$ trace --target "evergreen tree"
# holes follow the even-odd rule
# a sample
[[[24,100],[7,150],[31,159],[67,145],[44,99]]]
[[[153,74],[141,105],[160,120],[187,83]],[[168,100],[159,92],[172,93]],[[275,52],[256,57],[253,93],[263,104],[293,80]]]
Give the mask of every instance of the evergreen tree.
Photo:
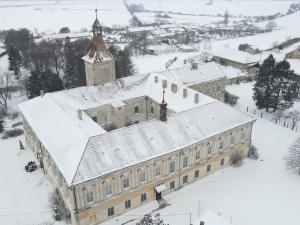
[[[46,92],[53,92],[63,90],[63,82],[61,78],[60,78],[58,74],[54,73],[50,70],[48,70],[42,73],[41,74],[42,87],[40,88]]]
[[[277,109],[283,110],[291,107],[293,104],[297,96],[297,84],[295,80],[295,76],[297,76],[293,73],[295,72],[290,69],[290,64],[285,60],[276,64],[275,68],[274,77],[272,85],[272,94],[271,92],[273,107],[274,111],[279,110]]]
[[[50,70],[48,70],[44,72],[36,71],[32,71],[26,83],[26,87],[28,95],[29,98],[33,98],[41,95],[41,91],[48,92],[53,92],[63,90],[63,82],[59,76],[57,75],[59,74],[54,73]]]
[[[21,56],[19,52],[16,48],[12,46],[12,47],[9,48],[8,54],[9,64],[9,68],[8,66],[9,71],[13,72],[15,79],[19,81],[19,85],[20,84],[21,74],[20,75],[20,70],[22,63],[22,61]],[[20,87],[21,89],[21,86]]]
[[[38,71],[32,71],[30,76],[27,79],[25,84],[28,98],[30,99],[36,97],[40,95],[40,92],[42,88],[42,82],[40,74],[42,74]]]
[[[67,42],[65,45],[64,51],[65,61],[65,74],[64,79],[65,87],[68,88],[73,88],[77,87],[84,86],[86,85],[85,68],[84,63],[82,59],[82,56],[86,54],[89,46],[90,41],[87,39],[82,39],[72,42]]]
[[[267,59],[266,58],[260,67],[256,77],[256,82],[253,89],[254,90],[253,99],[255,102],[258,109],[266,109],[266,111],[270,111],[269,110],[272,106],[272,100],[271,95],[272,91],[272,87],[271,85],[273,81],[273,76],[275,69],[275,63],[276,63],[274,58],[271,54]]]
[[[127,47],[122,50],[116,46],[112,45],[108,49],[115,59],[115,64],[116,78],[120,78],[124,77],[131,76],[133,75],[134,69],[130,54],[130,50]]]
[[[119,76],[116,77],[118,78],[132,76],[134,71],[133,63],[132,62],[129,49],[127,47],[123,49],[125,50],[119,52],[119,64],[118,66],[120,71],[119,72]]]

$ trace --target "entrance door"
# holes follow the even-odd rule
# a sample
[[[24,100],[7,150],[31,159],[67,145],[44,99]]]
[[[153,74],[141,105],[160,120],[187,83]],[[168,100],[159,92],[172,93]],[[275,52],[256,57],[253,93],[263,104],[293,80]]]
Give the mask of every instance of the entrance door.
[[[157,202],[158,201],[162,199],[161,191],[159,194],[155,189],[156,197]]]

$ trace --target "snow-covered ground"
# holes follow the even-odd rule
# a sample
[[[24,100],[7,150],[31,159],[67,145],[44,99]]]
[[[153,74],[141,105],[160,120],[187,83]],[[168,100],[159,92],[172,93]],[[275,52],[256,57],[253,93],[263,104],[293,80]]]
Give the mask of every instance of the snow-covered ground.
[[[194,14],[203,14],[214,15],[219,14],[224,15],[226,9],[230,15],[239,16],[239,15],[248,16],[252,16],[269,15],[281,12],[282,13],[286,13],[290,5],[296,1],[269,1],[271,0],[264,1],[260,0],[256,1],[247,0],[243,1],[235,0],[230,1],[226,0],[214,0],[216,1],[205,0],[201,1],[197,0],[187,0],[183,1],[165,0],[128,0],[129,3],[143,4],[145,9],[151,10],[162,11],[168,12],[168,11],[185,13]],[[210,6],[209,2],[213,2]]]
[[[94,9],[98,8],[99,12],[98,13],[101,23],[106,26],[121,25],[128,25],[131,17],[122,0],[105,1],[93,0],[86,1],[82,0],[54,1],[55,0],[49,1],[44,0],[40,1],[22,1],[13,0],[9,1],[0,1],[0,30],[3,29],[18,28],[23,27],[31,29],[38,29],[39,32],[50,31],[58,32],[61,27],[68,26],[73,31],[78,31],[83,28],[89,29],[95,17]]]
[[[291,224],[296,224],[299,218],[298,205],[300,198],[300,181],[299,176],[290,173],[286,168],[283,158],[286,154],[289,147],[300,134],[294,132],[263,119],[258,119],[254,126],[252,139],[260,154],[260,159],[255,161],[247,159],[241,167],[237,168],[228,167],[224,169],[168,195],[164,196],[171,205],[159,211],[163,220],[171,225],[176,225],[189,224],[189,213],[192,213],[192,221],[198,217],[200,207],[200,214],[207,210],[211,210],[220,214],[234,225],[263,225],[270,224],[274,225]],[[116,225],[137,218],[153,209],[157,208],[157,203],[153,201],[141,207],[128,212],[125,215],[115,218],[103,224],[107,225]],[[135,224],[135,221],[127,224]]]

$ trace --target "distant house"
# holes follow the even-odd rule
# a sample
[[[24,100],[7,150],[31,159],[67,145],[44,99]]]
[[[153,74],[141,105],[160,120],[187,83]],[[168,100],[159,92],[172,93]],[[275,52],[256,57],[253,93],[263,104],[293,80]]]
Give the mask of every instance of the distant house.
[[[300,47],[298,47],[298,48],[290,52],[286,53],[285,57],[288,59],[300,59]]]
[[[247,44],[240,44],[238,49],[241,51],[242,51],[252,54],[256,54],[260,53],[259,49],[254,47],[254,46]]]
[[[255,67],[259,65],[260,60],[258,55],[254,55],[231,48],[225,48],[214,52],[213,55],[214,55],[212,59],[216,62],[222,65],[236,67],[234,68],[243,69],[248,69],[252,67]]]

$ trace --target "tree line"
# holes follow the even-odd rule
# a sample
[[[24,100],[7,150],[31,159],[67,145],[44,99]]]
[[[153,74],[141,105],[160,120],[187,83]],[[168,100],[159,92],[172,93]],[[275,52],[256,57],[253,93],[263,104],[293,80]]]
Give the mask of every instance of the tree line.
[[[271,54],[267,59],[265,59],[259,68],[257,73],[256,80],[253,90],[254,90],[253,99],[255,102],[258,109],[264,109],[268,111],[272,110],[274,112],[278,110],[283,110],[291,107],[298,96],[299,88],[297,81],[296,75],[292,69],[291,71],[289,62],[285,60],[277,62]]]
[[[28,98],[39,96],[41,91],[48,92],[61,91],[59,90],[74,88],[86,85],[85,70],[84,64],[82,57],[88,52],[90,44],[90,40],[85,38],[72,41],[68,38],[61,40],[43,40],[39,42],[35,41],[32,34],[29,30],[25,29],[13,30],[4,31],[4,42],[9,60],[9,70],[14,76],[14,77],[19,83],[20,91],[24,85]],[[131,60],[129,51],[126,47],[124,50],[112,45],[109,49],[115,58],[116,60],[116,72],[117,78],[133,75],[133,64]],[[30,72],[30,76],[24,76],[22,72],[23,67]]]

